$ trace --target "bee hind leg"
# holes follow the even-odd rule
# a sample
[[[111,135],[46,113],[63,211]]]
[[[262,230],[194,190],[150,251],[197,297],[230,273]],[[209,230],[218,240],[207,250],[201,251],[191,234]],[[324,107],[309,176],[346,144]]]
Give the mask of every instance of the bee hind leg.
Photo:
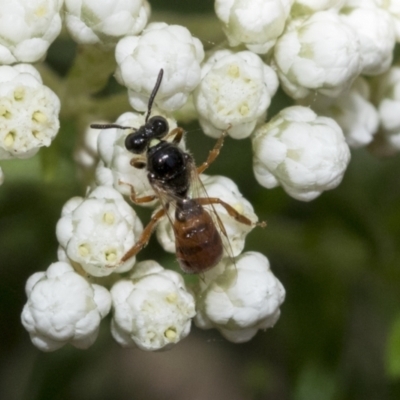
[[[224,207],[225,208],[229,215],[239,222],[244,224],[247,225],[253,225],[253,222],[248,218],[243,215],[233,208],[232,206],[218,198],[199,198],[195,200],[202,205],[211,205],[218,204]]]

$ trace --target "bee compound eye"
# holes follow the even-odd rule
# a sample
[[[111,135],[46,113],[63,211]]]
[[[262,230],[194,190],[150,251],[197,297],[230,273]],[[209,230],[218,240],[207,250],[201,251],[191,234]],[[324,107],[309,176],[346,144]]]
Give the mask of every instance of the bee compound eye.
[[[125,139],[125,146],[127,150],[135,154],[139,154],[143,153],[146,149],[148,142],[148,140],[145,135],[141,132],[134,132],[129,134],[128,134]]]
[[[148,122],[149,126],[150,126],[155,138],[159,138],[163,137],[168,133],[169,129],[168,123],[166,119],[164,117],[158,116],[153,116]]]

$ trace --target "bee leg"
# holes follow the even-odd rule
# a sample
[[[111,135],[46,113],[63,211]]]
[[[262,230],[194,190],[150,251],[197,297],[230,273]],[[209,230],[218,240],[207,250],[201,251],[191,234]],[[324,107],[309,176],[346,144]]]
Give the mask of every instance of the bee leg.
[[[198,175],[204,172],[218,156],[223,145],[225,137],[227,136],[230,125],[226,130],[222,132],[221,136],[217,141],[213,149],[211,150],[207,159],[203,164],[198,167],[197,168]]]
[[[231,206],[227,203],[218,198],[197,198],[196,200],[199,204],[203,205],[218,204],[224,207],[227,211],[229,215],[239,222],[244,224],[247,225],[253,225],[253,222],[249,219],[237,211]]]
[[[179,144],[185,132],[182,128],[178,127],[177,127],[170,132],[169,132],[166,138],[167,139],[168,137],[175,136],[172,143]]]
[[[141,159],[137,158],[132,158],[130,161],[130,165],[138,169],[142,169],[146,167],[146,163]]]
[[[166,211],[165,209],[161,209],[155,213],[143,231],[139,239],[131,249],[121,258],[121,262],[125,262],[130,258],[134,256],[147,245],[154,230],[155,226],[160,219],[165,215]]]
[[[141,204],[145,203],[150,202],[157,198],[155,195],[144,196],[142,197],[137,197],[133,186],[129,183],[125,182],[119,180],[118,183],[122,185],[123,184],[129,186],[131,191],[130,196],[131,201],[136,204]]]

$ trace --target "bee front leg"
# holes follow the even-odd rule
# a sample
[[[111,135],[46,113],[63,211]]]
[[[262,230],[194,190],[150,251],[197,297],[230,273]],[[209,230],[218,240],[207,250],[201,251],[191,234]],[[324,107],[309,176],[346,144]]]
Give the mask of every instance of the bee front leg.
[[[145,203],[150,202],[156,199],[158,197],[155,195],[150,195],[141,197],[137,197],[136,193],[133,186],[129,183],[119,180],[118,183],[118,184],[122,185],[126,185],[130,187],[130,198],[133,203],[137,204],[141,204]]]
[[[227,136],[230,125],[226,130],[222,132],[221,136],[217,141],[213,149],[211,150],[207,159],[203,164],[198,167],[197,168],[198,175],[204,172],[218,156],[223,145],[225,137]]]
[[[178,127],[177,127],[170,132],[169,132],[166,138],[166,139],[172,136],[174,136],[173,143],[178,144],[179,144],[185,132],[182,128]]]

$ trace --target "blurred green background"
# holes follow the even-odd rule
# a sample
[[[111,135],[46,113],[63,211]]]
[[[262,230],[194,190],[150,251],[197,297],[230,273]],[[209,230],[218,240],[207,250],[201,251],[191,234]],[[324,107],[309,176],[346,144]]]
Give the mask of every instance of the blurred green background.
[[[261,220],[268,221],[267,229],[255,229],[248,238],[246,250],[261,251],[269,258],[273,271],[283,284],[287,293],[280,320],[273,329],[259,333],[252,341],[239,345],[229,343],[214,330],[200,331],[194,327],[189,337],[168,352],[152,353],[120,348],[113,340],[109,331],[109,318],[103,321],[99,338],[90,349],[83,351],[67,346],[53,353],[42,353],[34,347],[20,322],[20,314],[26,299],[23,286],[33,272],[45,270],[56,259],[57,243],[54,230],[64,204],[70,197],[85,194],[88,179],[81,181],[72,154],[84,125],[100,117],[114,119],[129,108],[125,91],[110,78],[105,88],[101,89],[115,66],[112,53],[101,56],[92,49],[77,48],[64,33],[51,47],[45,65],[38,66],[46,83],[62,97],[61,130],[51,147],[42,150],[32,159],[1,162],[6,181],[0,188],[0,398],[8,400],[109,399],[190,399],[355,400],[388,400],[400,399],[400,157],[379,160],[363,149],[352,152],[352,160],[341,185],[308,204],[293,200],[280,189],[267,190],[258,186],[252,174],[251,142],[227,139],[220,156],[208,173],[226,175],[235,180],[245,197],[252,202]],[[173,9],[168,1],[152,1],[154,13],[153,19],[185,24],[209,47],[223,37],[213,16],[211,0],[194,5],[182,0],[173,4],[182,14],[167,14]],[[188,130],[187,145],[199,163],[204,159],[215,142],[201,133],[197,125],[182,125]],[[138,259],[154,258],[164,265],[176,265],[173,256],[165,254],[153,238]],[[280,91],[275,98],[269,117],[291,102]],[[80,106],[89,100],[85,115],[79,115]],[[149,215],[148,210],[139,210],[144,222]]]

